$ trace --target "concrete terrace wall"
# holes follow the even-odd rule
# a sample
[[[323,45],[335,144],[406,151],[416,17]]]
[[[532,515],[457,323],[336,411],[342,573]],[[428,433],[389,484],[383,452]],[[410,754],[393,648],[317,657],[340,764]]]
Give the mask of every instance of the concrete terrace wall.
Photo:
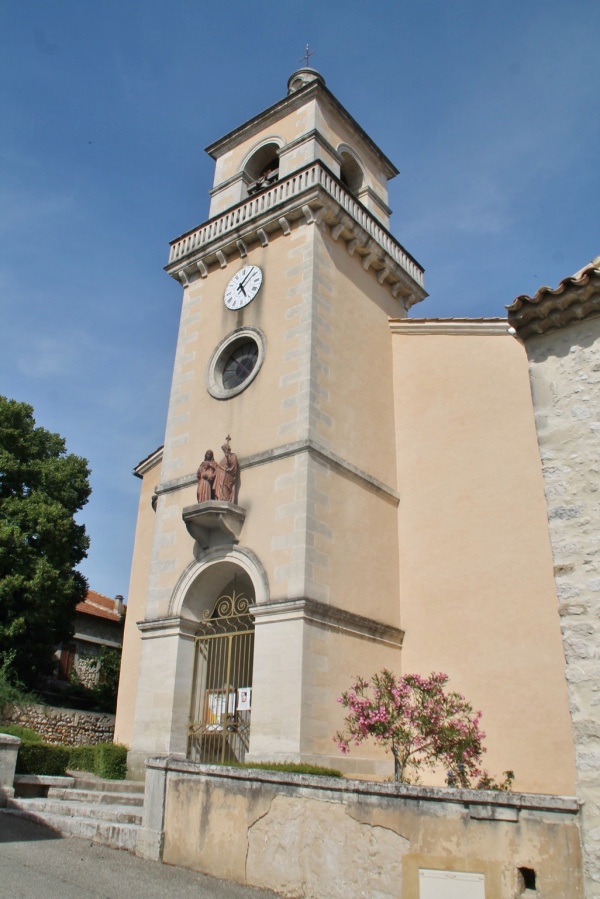
[[[420,871],[448,872],[457,882],[463,872],[485,883],[485,899],[505,899],[521,895],[524,885],[518,868],[535,870],[536,895],[565,899],[579,899],[583,896],[577,800],[572,798],[373,783],[253,770],[198,765],[173,758],[156,758],[148,761],[143,837],[138,843],[138,853],[226,879],[274,890],[284,896],[326,899],[368,896],[372,899],[418,899]]]
[[[19,706],[13,705],[5,708],[2,715],[2,722],[6,724],[15,724],[30,728],[40,734],[45,742],[52,744],[77,745],[87,745],[113,741],[115,716],[107,713],[98,713],[36,705]]]

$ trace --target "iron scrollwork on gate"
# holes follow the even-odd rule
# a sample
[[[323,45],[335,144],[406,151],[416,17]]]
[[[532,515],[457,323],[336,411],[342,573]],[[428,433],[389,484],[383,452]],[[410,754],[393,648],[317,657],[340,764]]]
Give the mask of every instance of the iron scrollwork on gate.
[[[195,639],[195,655],[194,680],[188,737],[188,756],[191,760],[205,763],[243,761],[249,745],[252,696],[252,678],[254,639],[254,625],[250,610],[250,602],[244,595],[233,590],[231,596],[225,595],[218,598],[212,610],[205,611]]]

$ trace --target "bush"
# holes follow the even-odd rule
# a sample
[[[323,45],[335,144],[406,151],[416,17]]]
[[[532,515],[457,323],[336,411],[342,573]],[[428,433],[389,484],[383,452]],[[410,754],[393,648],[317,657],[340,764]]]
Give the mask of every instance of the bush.
[[[126,777],[127,769],[127,747],[119,744],[107,743],[99,743],[94,748],[94,773],[103,778],[121,780]]]
[[[69,757],[69,747],[39,743],[31,743],[21,745],[18,753],[16,769],[16,774],[27,774],[53,776],[64,776],[68,767]]]
[[[0,724],[0,733],[2,733],[17,737],[21,739],[23,744],[40,744],[43,742],[41,736],[35,731],[29,728],[20,725],[4,724]]]
[[[11,735],[19,736],[23,741],[18,753],[16,773],[52,776],[65,776],[67,769],[90,772],[102,778],[118,780],[126,778],[127,756],[127,747],[118,744],[104,743],[92,745],[74,746],[52,745],[41,742],[39,735],[27,729],[14,726],[10,729]],[[21,732],[28,732],[34,735],[35,740],[27,740],[21,736]]]
[[[68,768],[71,769],[90,772],[94,772],[94,756],[95,746],[91,745],[79,745],[81,746],[70,747],[70,752],[69,757]]]

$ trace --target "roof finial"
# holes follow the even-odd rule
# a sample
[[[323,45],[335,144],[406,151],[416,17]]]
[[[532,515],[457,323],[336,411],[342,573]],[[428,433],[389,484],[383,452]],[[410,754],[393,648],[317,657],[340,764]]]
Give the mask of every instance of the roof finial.
[[[310,56],[314,55],[317,51],[313,50],[314,51],[309,51],[309,46],[307,42],[304,56],[300,58],[299,62],[305,62],[306,67],[310,66],[309,65],[309,60]]]

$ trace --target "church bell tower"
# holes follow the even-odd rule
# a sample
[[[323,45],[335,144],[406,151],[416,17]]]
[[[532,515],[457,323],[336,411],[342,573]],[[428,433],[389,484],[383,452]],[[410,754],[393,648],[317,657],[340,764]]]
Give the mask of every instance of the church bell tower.
[[[390,318],[398,319],[425,296],[422,268],[390,233],[387,182],[398,171],[327,88],[323,77],[310,67],[292,74],[285,98],[206,148],[216,165],[208,221],[171,242],[167,273],[182,284],[183,302],[164,446],[139,474],[153,478],[154,512],[146,502],[147,578],[139,577],[129,602],[140,633],[129,709],[131,720],[131,761],[163,752],[190,756],[194,735],[245,729],[245,759],[341,762],[332,738],[342,719],[336,699],[354,674],[387,667],[402,670],[398,550],[398,502]],[[236,682],[233,673],[198,681],[199,643],[222,598],[244,596],[246,628],[254,645]],[[214,476],[230,459],[231,493],[214,491]],[[379,771],[375,755],[352,753],[353,770]],[[204,457],[210,464],[201,491],[197,472]]]

